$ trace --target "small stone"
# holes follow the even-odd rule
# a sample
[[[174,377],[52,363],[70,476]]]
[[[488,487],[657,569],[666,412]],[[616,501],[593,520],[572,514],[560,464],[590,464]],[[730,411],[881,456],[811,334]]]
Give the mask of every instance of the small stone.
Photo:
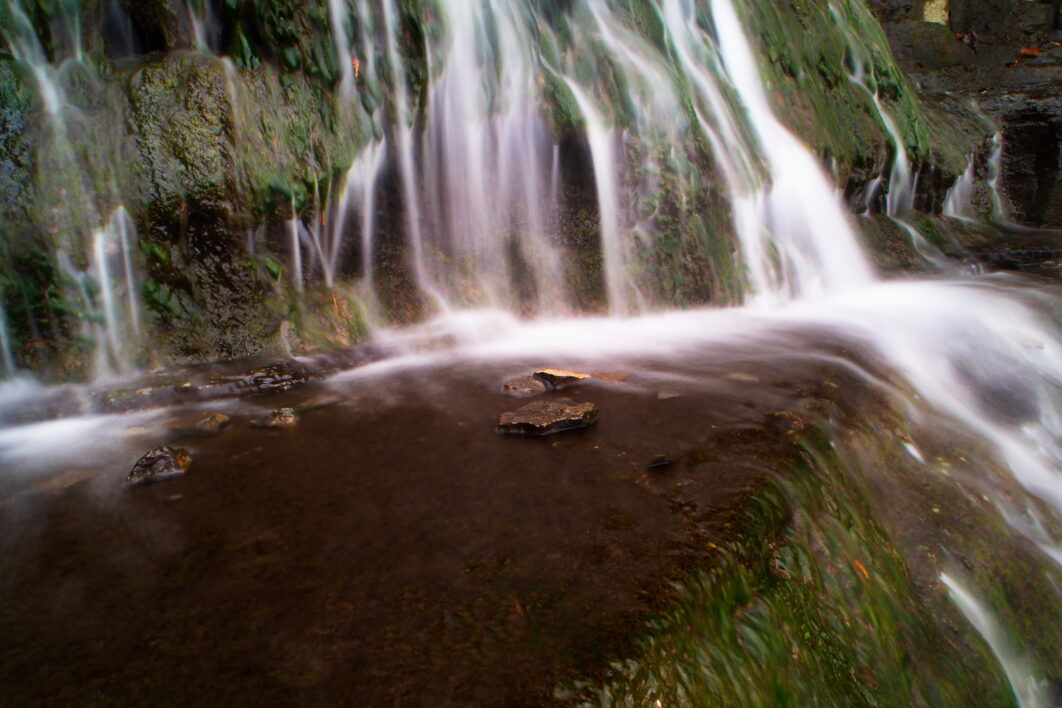
[[[532,376],[521,376],[509,380],[504,383],[502,387],[502,393],[511,396],[519,398],[529,397],[543,393],[548,390],[548,386],[544,381]]]
[[[254,427],[270,428],[289,428],[294,427],[297,423],[297,417],[293,408],[283,408],[272,411],[269,415],[251,422]]]
[[[597,371],[592,372],[591,376],[611,383],[620,383],[634,375],[630,372],[620,371],[608,372]]]
[[[681,396],[682,394],[674,391],[668,390],[661,390],[657,395],[657,400],[667,400],[676,398]]]
[[[533,376],[538,379],[544,382],[552,389],[558,389],[566,387],[579,382],[590,377],[589,374],[557,369],[543,369],[534,372]]]
[[[502,413],[499,418],[498,431],[504,433],[542,436],[564,431],[586,427],[596,422],[598,415],[598,408],[593,403],[574,403],[542,400],[530,403],[515,411]]]
[[[661,454],[653,457],[649,462],[646,468],[651,471],[659,471],[673,464],[673,461],[665,455]]]
[[[161,447],[152,450],[141,457],[134,466],[126,479],[132,484],[156,482],[184,475],[187,471],[191,463],[191,455],[184,448]]]

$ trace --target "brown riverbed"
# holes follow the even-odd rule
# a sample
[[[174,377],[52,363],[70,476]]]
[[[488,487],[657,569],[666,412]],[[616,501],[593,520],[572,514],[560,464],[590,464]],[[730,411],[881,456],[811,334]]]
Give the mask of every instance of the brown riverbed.
[[[359,377],[241,401],[226,409],[234,421],[217,437],[165,436],[165,420],[186,414],[178,409],[134,426],[120,455],[112,450],[93,467],[91,442],[76,467],[89,471],[9,491],[0,511],[0,679],[6,704],[541,705],[557,702],[556,688],[579,678],[599,678],[610,662],[628,653],[646,618],[668,606],[674,582],[712,562],[715,546],[740,533],[745,502],[780,465],[800,431],[841,397],[858,398],[866,387],[834,357],[845,353],[820,345],[816,351],[723,349],[673,360],[459,362]],[[502,437],[493,428],[499,414],[526,403],[499,394],[502,380],[545,364],[631,373],[620,383],[597,379],[544,396],[596,403],[601,419],[592,428],[541,438]],[[123,478],[139,454],[162,440],[187,447],[195,458],[185,478],[129,488]],[[295,429],[261,430],[249,422],[271,408],[323,404],[303,411]],[[651,471],[648,464],[662,454],[673,463]]]

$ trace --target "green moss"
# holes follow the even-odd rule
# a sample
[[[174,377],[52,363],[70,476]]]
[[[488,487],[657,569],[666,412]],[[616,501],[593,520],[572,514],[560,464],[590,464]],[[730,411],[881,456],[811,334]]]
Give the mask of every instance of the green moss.
[[[635,658],[616,666],[593,702],[602,705],[699,705],[738,706],[819,705],[906,705],[916,696],[930,705],[1016,705],[1013,693],[990,651],[940,592],[928,596],[917,587],[909,568],[889,533],[876,519],[867,494],[824,437],[813,435],[775,481],[750,505],[738,540],[719,548],[714,566],[683,586],[676,608],[650,625]]]

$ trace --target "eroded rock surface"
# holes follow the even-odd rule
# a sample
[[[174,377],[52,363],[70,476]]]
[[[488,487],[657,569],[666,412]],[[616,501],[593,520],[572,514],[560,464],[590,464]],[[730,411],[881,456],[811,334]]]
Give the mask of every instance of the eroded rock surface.
[[[139,459],[127,477],[128,482],[132,484],[148,483],[161,481],[185,475],[191,463],[191,456],[188,451],[182,448],[164,447],[159,447],[148,452]]]

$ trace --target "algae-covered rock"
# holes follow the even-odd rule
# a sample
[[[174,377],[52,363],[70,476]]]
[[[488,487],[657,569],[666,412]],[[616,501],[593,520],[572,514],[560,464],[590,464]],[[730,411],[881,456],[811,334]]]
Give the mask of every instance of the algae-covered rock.
[[[231,120],[231,107],[222,64],[210,58],[193,54],[170,54],[135,71],[127,79],[131,126],[139,151],[153,227],[162,230],[175,226],[189,214],[223,217],[233,208],[235,199],[234,166],[227,133]]]

